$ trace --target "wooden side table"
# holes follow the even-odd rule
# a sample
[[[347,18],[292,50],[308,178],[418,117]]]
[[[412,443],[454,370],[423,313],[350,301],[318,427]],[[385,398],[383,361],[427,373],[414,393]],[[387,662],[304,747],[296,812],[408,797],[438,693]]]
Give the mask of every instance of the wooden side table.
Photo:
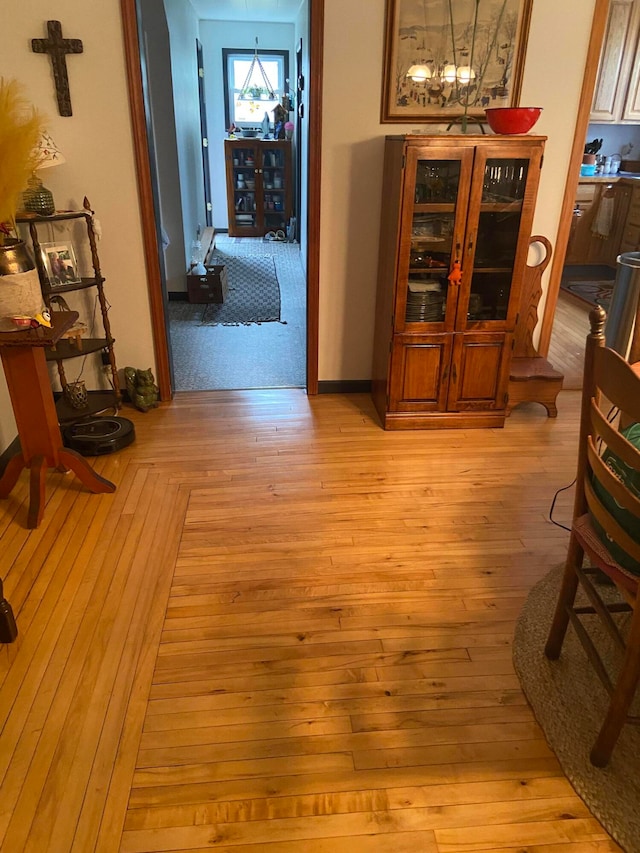
[[[19,435],[21,450],[10,459],[0,480],[0,498],[6,498],[14,487],[23,468],[30,470],[30,499],[27,524],[28,528],[37,528],[43,517],[45,501],[45,481],[48,468],[66,471],[71,470],[90,491],[96,493],[109,493],[115,490],[114,484],[98,475],[81,455],[63,445],[46,363],[44,348],[55,344],[78,319],[78,312],[52,312],[52,328],[41,327],[15,332],[0,332],[0,352]]]

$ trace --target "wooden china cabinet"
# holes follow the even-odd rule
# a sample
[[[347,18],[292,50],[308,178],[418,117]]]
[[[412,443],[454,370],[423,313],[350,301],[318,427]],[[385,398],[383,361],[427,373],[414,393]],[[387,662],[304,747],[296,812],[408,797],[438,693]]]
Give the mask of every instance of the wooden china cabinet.
[[[373,400],[385,429],[499,427],[504,425],[511,355],[543,154],[545,136],[418,135],[386,137],[372,385]]]
[[[269,232],[281,230],[285,232],[292,213],[292,189],[291,142],[287,140],[270,140],[244,138],[225,141],[225,154],[229,235],[234,237],[251,236],[263,236]]]

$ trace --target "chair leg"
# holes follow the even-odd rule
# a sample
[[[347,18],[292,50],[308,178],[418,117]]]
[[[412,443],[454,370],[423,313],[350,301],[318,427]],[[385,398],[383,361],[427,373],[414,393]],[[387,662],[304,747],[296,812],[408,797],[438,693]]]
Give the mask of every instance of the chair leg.
[[[581,566],[584,555],[584,552],[573,532],[570,539],[564,573],[553,620],[545,647],[545,656],[551,660],[557,660],[561,651],[569,621],[568,608],[573,607],[578,584],[578,578],[575,567]]]
[[[607,765],[619,736],[622,728],[626,721],[629,709],[634,697],[640,676],[640,611],[637,607],[634,611],[626,646],[626,651],[623,662],[606,716],[590,755],[591,763],[599,768]]]

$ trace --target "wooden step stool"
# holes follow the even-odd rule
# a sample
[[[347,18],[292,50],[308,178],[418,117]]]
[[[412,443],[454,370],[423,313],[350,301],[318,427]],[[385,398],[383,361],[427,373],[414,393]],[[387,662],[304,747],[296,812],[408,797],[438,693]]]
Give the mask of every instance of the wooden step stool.
[[[538,402],[546,408],[549,417],[557,417],[556,399],[562,388],[564,378],[563,374],[553,368],[549,361],[539,356],[534,357],[517,357],[512,359],[510,372],[508,393],[509,397],[506,412],[507,417],[514,407],[523,402]]]

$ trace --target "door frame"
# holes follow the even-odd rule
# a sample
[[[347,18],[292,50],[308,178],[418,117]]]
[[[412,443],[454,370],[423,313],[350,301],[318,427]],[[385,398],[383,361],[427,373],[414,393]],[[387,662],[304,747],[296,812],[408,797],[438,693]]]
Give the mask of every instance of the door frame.
[[[141,221],[156,366],[156,379],[162,400],[170,400],[173,392],[169,364],[169,349],[160,266],[149,149],[148,119],[145,110],[136,0],[120,0],[129,98],[140,207]],[[324,28],[324,0],[309,0],[309,48],[310,66],[308,96],[309,123],[308,162],[307,295],[307,318],[306,388],[309,395],[318,394],[319,291],[321,182],[323,48]]]
[[[537,353],[546,358],[548,354],[565,259],[569,239],[576,193],[593,98],[599,63],[607,22],[610,0],[596,0],[593,14],[591,34],[587,52],[585,68],[566,182],[558,229],[556,236],[554,256],[549,281]]]

